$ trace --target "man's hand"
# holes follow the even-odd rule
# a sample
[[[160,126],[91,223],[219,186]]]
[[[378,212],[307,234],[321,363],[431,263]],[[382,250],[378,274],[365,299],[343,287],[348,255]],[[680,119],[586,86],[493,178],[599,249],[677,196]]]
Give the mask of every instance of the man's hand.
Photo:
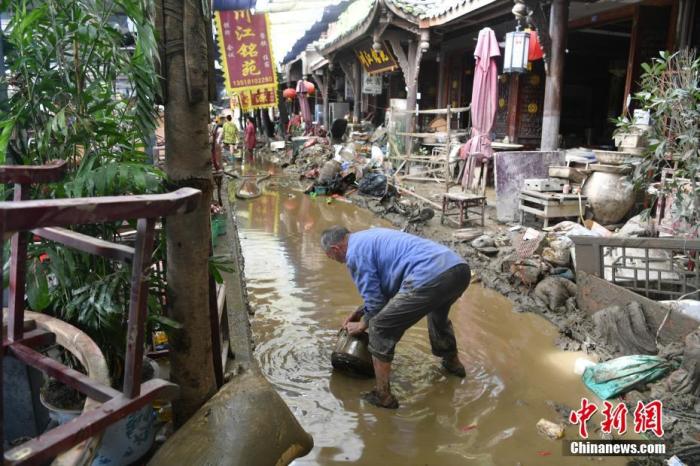
[[[363,320],[358,321],[360,322],[348,322],[344,327],[350,335],[356,335],[360,334],[365,331],[368,327],[367,323]]]
[[[346,328],[347,324],[352,322],[356,322],[360,321],[364,313],[364,306],[360,306],[354,311],[343,321],[342,328]]]

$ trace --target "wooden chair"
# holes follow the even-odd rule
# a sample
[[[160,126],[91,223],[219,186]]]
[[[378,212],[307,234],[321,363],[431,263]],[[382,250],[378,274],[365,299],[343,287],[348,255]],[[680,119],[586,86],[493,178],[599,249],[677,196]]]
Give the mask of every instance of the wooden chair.
[[[62,452],[99,433],[113,423],[157,399],[172,399],[178,394],[178,386],[158,378],[141,383],[148,291],[147,286],[156,220],[161,217],[186,213],[195,209],[201,198],[200,190],[185,188],[168,194],[41,200],[28,200],[30,184],[57,182],[64,176],[65,161],[42,166],[0,166],[0,183],[15,183],[14,201],[0,203],[0,238],[11,233],[11,258],[7,334],[3,340],[3,354],[11,355],[20,361],[45,373],[102,404],[94,410],[86,411],[72,421],[54,428],[3,453],[5,464],[43,464]],[[122,391],[100,383],[38,352],[35,348],[55,342],[55,334],[40,329],[26,330],[24,309],[27,249],[31,234],[75,249],[131,265],[131,289],[128,316],[124,379]],[[73,225],[121,221],[137,218],[137,229],[134,247],[113,243],[64,228]],[[0,249],[0,264],[4,261]],[[0,375],[3,361],[0,357]]]
[[[441,224],[451,217],[455,216],[459,217],[458,224],[462,228],[469,219],[469,213],[473,214],[480,218],[480,225],[484,227],[485,217],[486,198],[485,193],[488,174],[488,164],[477,162],[476,154],[472,154],[463,164],[458,177],[460,181],[467,172],[471,175],[468,181],[468,185],[462,185],[462,192],[447,192],[443,194],[442,201],[442,207]],[[449,210],[453,207],[456,207],[456,212]],[[469,171],[465,169],[469,165]]]

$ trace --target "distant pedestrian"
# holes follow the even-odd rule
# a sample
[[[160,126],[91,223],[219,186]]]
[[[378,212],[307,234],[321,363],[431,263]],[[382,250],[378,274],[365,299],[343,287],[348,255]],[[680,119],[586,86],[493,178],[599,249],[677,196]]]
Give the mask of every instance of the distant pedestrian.
[[[226,121],[223,126],[223,143],[226,147],[226,148],[233,157],[239,138],[239,131],[236,125],[233,121],[232,117],[229,113],[226,118]]]
[[[301,130],[302,120],[300,114],[294,113],[288,123],[287,129],[287,133],[292,136]]]
[[[220,118],[215,118],[211,127],[209,140],[211,148],[211,157],[213,169],[217,171],[221,170],[223,166],[222,163],[222,146],[223,132]]]
[[[248,161],[252,163],[254,159],[254,150],[257,142],[256,137],[256,128],[254,118],[248,115],[245,131],[245,138],[246,156]]]

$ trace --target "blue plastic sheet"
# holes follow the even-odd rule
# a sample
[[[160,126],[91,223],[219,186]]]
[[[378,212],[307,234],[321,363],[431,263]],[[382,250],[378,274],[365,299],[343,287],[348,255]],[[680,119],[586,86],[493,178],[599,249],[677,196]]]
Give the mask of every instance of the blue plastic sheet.
[[[637,386],[654,381],[662,377],[673,367],[666,359],[657,356],[647,355],[631,355],[618,358],[589,367],[584,371],[583,380],[587,387],[603,400],[613,398],[630,390]]]

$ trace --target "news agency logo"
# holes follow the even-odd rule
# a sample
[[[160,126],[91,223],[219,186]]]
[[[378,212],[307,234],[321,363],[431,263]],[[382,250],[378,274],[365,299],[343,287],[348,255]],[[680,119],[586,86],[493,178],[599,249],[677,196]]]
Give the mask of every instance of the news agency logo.
[[[604,419],[600,422],[600,429],[602,433],[623,435],[628,431],[627,418],[629,410],[626,404],[622,402],[615,404],[605,400],[601,409],[586,398],[582,398],[580,409],[571,411],[569,418],[571,424],[578,425],[580,440],[567,440],[563,442],[563,456],[631,456],[642,455],[649,456],[666,455],[666,445],[662,442],[650,440],[588,440],[588,422],[595,413],[600,411]],[[659,439],[663,437],[663,403],[659,400],[654,400],[647,403],[638,401],[633,412],[633,423],[632,430],[637,434],[652,434]]]
[[[638,440],[567,440],[563,442],[563,450],[562,454],[565,456],[636,456],[640,455],[647,456],[662,456],[666,454],[666,445],[661,442]]]
[[[633,413],[634,424],[633,428],[635,433],[640,434],[651,432],[658,438],[662,438],[664,433],[662,417],[663,413],[663,406],[661,400],[654,400],[647,403],[638,402]],[[627,431],[627,419],[628,409],[625,403],[621,402],[616,405],[604,400],[604,407],[601,413],[604,418],[600,425],[603,433],[611,434],[614,430],[621,436]],[[584,397],[581,401],[581,409],[571,411],[569,418],[570,423],[579,426],[579,435],[583,440],[588,438],[587,422],[599,408]]]

